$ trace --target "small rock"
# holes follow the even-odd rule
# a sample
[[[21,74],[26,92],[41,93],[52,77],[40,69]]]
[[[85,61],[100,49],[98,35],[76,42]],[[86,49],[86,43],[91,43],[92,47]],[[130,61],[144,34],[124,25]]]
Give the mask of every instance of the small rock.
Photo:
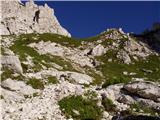
[[[124,75],[128,75],[128,72],[126,71],[123,72]]]
[[[19,58],[16,56],[1,56],[1,63],[2,65],[10,67],[10,68],[19,73],[22,73],[23,71]]]
[[[76,115],[80,115],[79,111],[78,111],[74,109],[72,110]]]
[[[109,113],[106,111],[104,111],[103,114],[103,118],[106,119],[109,117]]]

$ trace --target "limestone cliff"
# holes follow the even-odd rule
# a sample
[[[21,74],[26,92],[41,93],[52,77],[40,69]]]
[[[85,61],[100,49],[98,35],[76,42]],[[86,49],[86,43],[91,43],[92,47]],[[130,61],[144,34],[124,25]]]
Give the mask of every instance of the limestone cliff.
[[[31,0],[30,1],[23,4],[19,1],[17,0],[11,1],[7,1],[7,0],[5,1],[1,1],[1,8],[2,8],[0,12],[2,16],[0,26],[1,31],[1,35],[19,34],[36,33],[54,33],[70,37],[71,36],[69,32],[60,25],[55,15],[54,14],[54,10],[51,8],[46,4],[43,6],[39,6],[37,5]]]

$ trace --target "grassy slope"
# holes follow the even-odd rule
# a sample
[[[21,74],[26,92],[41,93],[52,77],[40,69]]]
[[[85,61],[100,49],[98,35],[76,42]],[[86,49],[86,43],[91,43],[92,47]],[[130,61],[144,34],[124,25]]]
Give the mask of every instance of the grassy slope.
[[[11,50],[18,55],[19,55],[21,61],[25,61],[28,54],[29,55],[32,57],[33,57],[33,61],[36,67],[32,68],[34,71],[38,71],[42,68],[42,64],[43,65],[47,67],[50,67],[50,63],[54,63],[53,62],[63,67],[65,71],[66,70],[74,70],[74,69],[70,63],[62,58],[57,56],[45,55],[40,55],[37,51],[32,48],[27,46],[29,44],[35,42],[39,42],[41,40],[45,40],[43,41],[49,40],[57,42],[59,42],[62,40],[59,38],[58,40],[58,36],[59,35],[51,34],[46,34],[38,35],[38,36],[35,34],[30,34],[26,35],[20,35],[20,36],[15,39],[17,39],[14,44],[14,45],[10,47]],[[21,66],[26,70],[28,69],[27,66],[23,65]],[[73,41],[73,45],[77,45],[75,41],[75,44]],[[63,39],[62,44],[65,40],[66,39]],[[40,40],[38,39],[33,39],[36,38],[40,38]],[[69,41],[69,37],[66,41]],[[62,37],[63,36],[59,36],[60,37]],[[45,63],[43,62],[44,60],[45,62]]]
[[[59,102],[60,107],[64,112],[67,117],[69,117],[71,115],[73,119],[84,120],[99,120],[101,118],[102,112],[101,108],[97,106],[96,101],[95,101],[91,99],[85,99],[81,96],[70,96],[65,98],[64,98],[60,101]],[[79,112],[79,115],[75,114],[73,110],[75,110]]]
[[[96,60],[103,62],[104,64],[97,67],[97,69],[101,70],[106,80],[106,85],[113,84],[121,82],[125,82],[129,81],[133,77],[148,78],[148,80],[157,81],[159,82],[160,76],[160,58],[156,56],[151,56],[146,60],[139,61],[129,65],[123,64],[120,61],[116,60],[116,55],[117,51],[111,51],[113,50],[109,51],[104,55],[96,58],[98,59]],[[23,61],[25,60],[27,55],[29,55],[33,57],[33,61],[36,65],[33,69],[34,71],[38,71],[42,68],[42,64],[43,65],[47,67],[50,67],[50,63],[54,62],[58,64],[64,68],[64,70],[68,70],[75,71],[70,62],[65,60],[62,58],[57,56],[45,55],[39,55],[37,51],[34,50],[34,49],[27,46],[29,43],[38,42],[41,40],[46,41],[50,41],[55,42],[68,47],[77,47],[81,45],[81,41],[92,42],[98,40],[104,34],[109,34],[107,33],[103,33],[99,35],[90,38],[82,39],[77,40],[77,39],[65,37],[60,35],[46,33],[44,34],[33,34],[21,35],[15,38],[17,39],[15,43],[11,48],[14,52],[20,56],[20,60]],[[103,79],[99,76],[100,75],[95,74],[93,70],[90,70],[91,76],[96,77],[95,79],[97,80],[94,82],[98,84],[102,81],[97,78]],[[123,75],[123,71],[127,71],[129,73],[133,72],[137,74],[133,76],[129,76]],[[102,43],[105,46],[112,44],[112,40],[107,40]],[[143,69],[150,70],[154,71],[151,73],[147,73],[143,71]],[[24,70],[28,70],[27,66],[26,66],[22,64]],[[112,58],[113,62],[108,62],[108,58]],[[120,47],[122,47],[123,43],[127,39],[124,39]],[[41,61],[44,59],[45,63]],[[120,48],[118,49],[122,49],[124,48]]]
[[[145,60],[141,60],[134,63],[136,64],[129,64],[131,65],[124,64],[118,61],[112,62],[108,62],[108,58],[110,58],[106,52],[106,55],[102,56],[99,58],[97,58],[105,64],[99,66],[99,68],[102,72],[106,79],[106,83],[105,83],[104,87],[111,84],[122,83],[124,83],[130,81],[132,77],[139,78],[146,78],[148,80],[152,81],[156,81],[160,82],[160,57],[156,56],[150,56]],[[123,72],[126,71],[129,73],[136,73],[136,75],[124,75]],[[151,73],[149,72],[143,71],[145,70],[149,70],[153,71]],[[113,54],[114,56],[114,53]]]
[[[87,73],[91,76],[95,78],[94,84],[100,84],[102,79],[106,80],[102,87],[105,87],[111,84],[122,83],[124,83],[130,81],[132,77],[147,78],[152,81],[156,81],[160,82],[160,58],[156,56],[151,56],[146,59],[148,60],[135,61],[135,64],[129,64],[131,65],[124,64],[120,61],[115,58],[117,51],[114,51],[110,50],[105,55],[95,58],[99,61],[103,62],[104,64],[97,66],[99,67],[95,68],[103,72],[104,78],[102,78],[97,74],[95,74],[93,70],[89,68]],[[45,33],[47,34],[40,34],[42,35],[36,34],[22,35],[16,38],[17,40],[13,46],[12,45],[10,49],[20,56],[20,60],[22,61],[26,60],[26,56],[29,55],[33,58],[33,62],[37,65],[33,68],[35,71],[39,71],[42,67],[42,65],[47,66],[45,67],[50,67],[50,63],[54,62],[64,67],[64,70],[67,70],[74,71],[74,69],[70,63],[61,58],[56,56],[46,55],[39,55],[37,51],[36,51],[32,48],[28,47],[27,44],[34,42],[39,42],[40,40],[47,41],[51,40],[49,41],[55,42],[68,47],[77,47],[81,45],[81,41],[92,42],[96,42],[100,37],[99,35],[91,38],[77,40],[72,38],[68,38],[63,36],[53,34],[49,34]],[[75,119],[93,119],[95,120],[100,118],[102,113],[101,108],[97,107],[96,103],[97,102],[92,99],[85,99],[81,96],[68,96],[70,97],[63,98],[59,103],[60,107],[67,117],[71,116]],[[42,89],[44,88],[43,84],[40,80],[34,79],[35,80],[30,80],[26,83],[31,85],[35,88],[38,89]],[[105,100],[106,101],[103,101],[104,106],[108,109],[114,109],[114,106],[110,100]],[[48,79],[48,83],[56,84],[57,80],[54,78],[49,76],[47,79]],[[107,40],[101,44],[105,46],[110,45],[112,44],[112,40]],[[123,74],[124,70],[130,73],[132,72],[137,74],[132,76],[131,76]],[[73,111],[73,109],[79,111],[80,115],[76,115]],[[10,76],[10,71],[6,69],[6,76]],[[150,70],[154,71],[152,73],[146,72],[142,69]],[[23,65],[22,64],[24,70],[28,70],[27,66]],[[113,62],[108,62],[108,58],[112,58]],[[45,63],[41,61],[43,61],[44,59]],[[67,67],[64,66],[67,65]],[[5,76],[4,79],[6,79]],[[36,38],[38,39],[33,39]],[[122,47],[124,46],[119,46]]]

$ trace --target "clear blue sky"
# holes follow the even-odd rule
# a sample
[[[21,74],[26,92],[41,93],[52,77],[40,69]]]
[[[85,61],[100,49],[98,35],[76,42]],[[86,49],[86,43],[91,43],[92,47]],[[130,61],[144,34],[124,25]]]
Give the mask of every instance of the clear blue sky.
[[[54,1],[36,1],[37,4],[42,5],[46,3],[55,10],[55,14],[57,17],[62,26],[66,28],[72,35],[73,37],[82,38],[96,35],[102,32],[108,28],[117,28],[122,27],[125,32],[129,32],[140,33],[145,29],[151,27],[151,25],[155,22],[160,22],[160,2],[135,2],[137,1],[131,2],[126,2],[105,1],[101,2],[95,1],[94,2],[80,1],[79,2],[73,1],[68,2],[62,1],[58,2]]]

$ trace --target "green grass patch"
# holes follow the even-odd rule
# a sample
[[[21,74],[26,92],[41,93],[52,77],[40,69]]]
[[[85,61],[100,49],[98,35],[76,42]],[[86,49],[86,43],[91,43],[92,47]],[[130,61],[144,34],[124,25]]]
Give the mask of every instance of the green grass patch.
[[[1,46],[0,45],[1,49],[1,52],[0,50],[1,55],[5,55],[5,49]]]
[[[52,64],[50,63],[55,63],[63,67],[65,71],[66,70],[75,71],[75,69],[74,69],[69,61],[65,60],[62,58],[58,56],[52,56],[48,54],[42,55],[41,55],[35,50],[33,50],[35,49],[27,46],[27,45],[36,41],[38,42],[41,41],[33,38],[37,36],[38,35],[32,34],[28,34],[26,35],[22,35],[16,38],[18,39],[13,43],[15,44],[10,47],[10,48],[14,53],[18,54],[21,61],[26,61],[26,59],[27,55],[31,56],[33,58],[32,60],[35,65],[33,68],[29,68],[32,69],[33,69],[34,72],[37,72],[41,70],[42,69],[42,65],[48,67],[46,68],[52,67]],[[22,65],[22,66],[24,70],[24,72],[27,72],[28,68],[28,66],[23,64]],[[44,40],[42,37],[41,40]],[[54,38],[54,34],[52,37]],[[43,62],[44,61],[46,62]]]
[[[11,78],[12,74],[13,74],[13,70],[10,69],[6,67],[5,67],[1,69],[3,70],[1,71],[5,71],[1,74],[1,81],[3,81],[7,79],[7,78]]]
[[[0,99],[4,99],[3,95],[0,95]]]
[[[124,64],[120,61],[113,60],[116,59],[115,56],[116,53],[114,52],[108,52],[110,53],[106,53],[105,55],[98,58],[96,59],[104,63],[97,67],[103,74],[105,78],[105,82],[103,86],[105,87],[112,84],[123,83],[125,83],[129,81],[134,77],[135,78],[145,78],[150,81],[153,81],[160,82],[160,57],[158,56],[150,56],[145,60],[141,59],[138,61],[134,61],[134,64]],[[124,75],[123,72],[126,71],[129,73],[137,73],[134,75]],[[112,62],[108,62],[108,59],[111,58],[113,59]],[[148,72],[144,71],[144,69],[147,70],[151,71],[153,72]]]
[[[64,114],[69,118],[69,116],[72,116],[73,119],[88,120],[97,120],[101,118],[102,113],[101,108],[100,108],[96,105],[96,101],[89,99],[85,99],[81,96],[68,96],[70,97],[63,98],[63,99],[59,101],[59,104],[62,111],[63,109]],[[79,112],[79,114],[74,113],[73,109],[74,110],[75,110]]]
[[[101,44],[105,46],[112,45],[113,44],[113,40],[111,39],[108,39],[104,40]]]
[[[11,69],[7,67],[2,67],[3,74],[2,72],[1,77],[1,81],[3,81],[9,78],[13,79],[14,81],[14,79],[17,80],[24,80],[24,79],[23,75],[19,74],[15,76],[13,75],[14,73],[15,72]]]
[[[82,44],[81,43],[81,42],[74,38],[66,37],[65,36],[51,33],[45,33],[41,34],[23,34],[18,37],[25,39],[23,38],[36,42],[42,41],[41,40],[45,42],[49,41],[57,43],[67,47],[77,47]]]
[[[46,79],[48,79],[48,83],[50,84],[54,84],[58,83],[58,82],[57,78],[53,76],[50,76]]]
[[[107,80],[103,83],[102,88],[105,88],[110,85],[122,83],[127,83],[131,80],[129,78],[121,76],[117,77],[113,77],[112,79],[110,79]]]
[[[77,40],[74,38],[67,37],[60,35],[48,33],[43,33],[45,34],[40,34],[39,37],[40,39],[38,40],[48,41],[55,42],[60,44],[64,46],[71,47],[77,47],[81,45],[81,42]]]
[[[85,66],[85,70],[87,75],[92,76],[90,77],[94,78],[93,83],[92,81],[91,85],[100,85],[102,83],[103,79],[103,77],[97,73],[92,69],[89,67]]]
[[[102,105],[104,106],[105,110],[110,112],[114,112],[116,108],[116,106],[111,99],[107,98],[103,98],[105,99],[102,99]]]
[[[35,89],[39,89],[43,90],[44,88],[44,83],[39,79],[31,78],[33,79],[29,79],[27,82],[28,85],[30,85]]]

